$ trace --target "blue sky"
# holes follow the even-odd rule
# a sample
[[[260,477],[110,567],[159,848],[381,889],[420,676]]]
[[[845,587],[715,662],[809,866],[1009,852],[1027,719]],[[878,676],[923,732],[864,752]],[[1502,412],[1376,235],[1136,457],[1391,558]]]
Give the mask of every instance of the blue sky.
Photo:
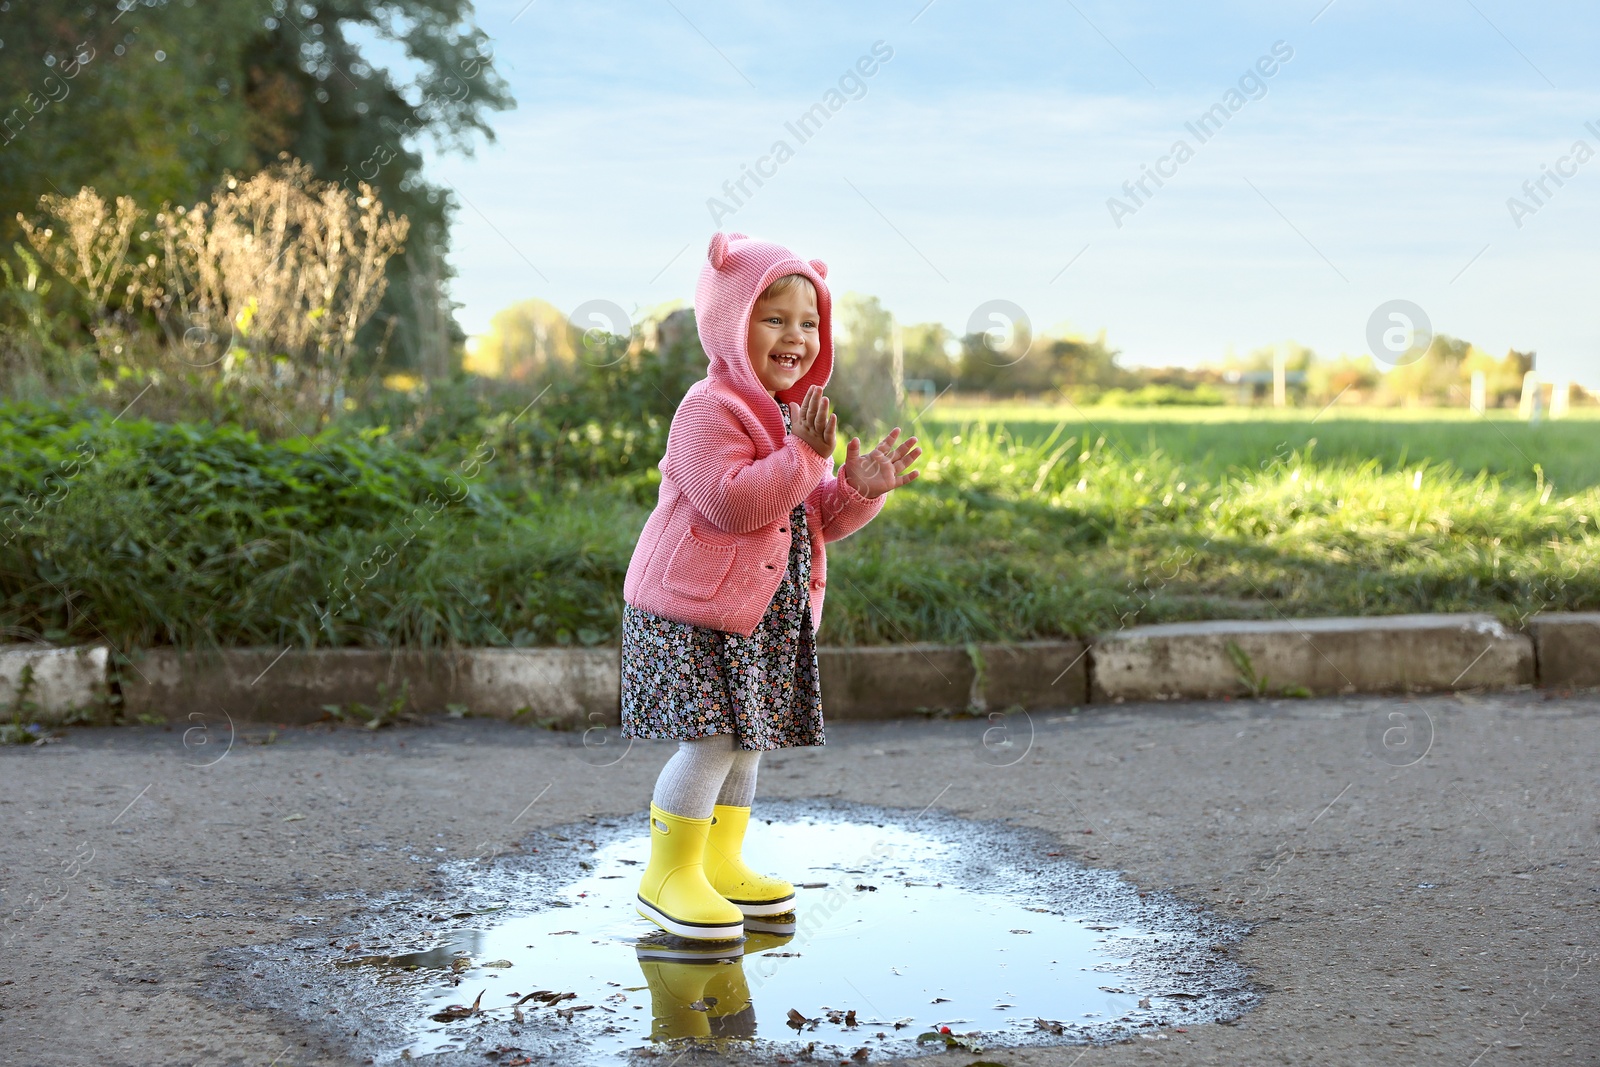
[[[795,152],[720,225],[782,242],[828,262],[834,290],[875,293],[904,322],[938,320],[963,330],[976,307],[998,298],[1020,305],[1037,329],[1103,330],[1129,363],[1194,363],[1292,338],[1326,355],[1364,352],[1370,313],[1391,298],[1415,301],[1438,329],[1490,350],[1537,349],[1541,373],[1599,385],[1600,77],[1591,58],[1600,42],[1600,12],[1577,2],[1529,7],[1504,0],[1164,3],[1100,0],[1010,6],[947,0],[847,4],[645,0],[635,3],[480,2],[477,14],[520,106],[493,118],[498,140],[470,157],[429,157],[429,173],[458,194],[453,295],[468,333],[482,332],[497,309],[535,295],[566,309],[600,298],[633,310],[691,296],[714,218],[707,204],[783,139]],[[818,102],[879,41],[893,52],[804,144],[784,126]],[[1277,42],[1281,60],[1204,143],[1185,126],[1224,98]],[[1137,203],[1122,190],[1183,138],[1194,155],[1160,164],[1170,176]],[[1558,165],[1570,174],[1531,201],[1521,187]],[[1514,195],[1536,210],[1515,223],[1506,203]],[[1580,138],[1598,154],[1580,164],[1570,153]],[[1138,209],[1114,220],[1108,197]]]

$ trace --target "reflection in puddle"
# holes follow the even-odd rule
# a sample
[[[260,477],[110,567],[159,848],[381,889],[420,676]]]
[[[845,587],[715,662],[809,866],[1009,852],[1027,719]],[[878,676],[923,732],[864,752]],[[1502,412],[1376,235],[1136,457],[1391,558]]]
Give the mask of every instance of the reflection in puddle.
[[[669,937],[635,913],[633,896],[650,841],[625,823],[595,831],[560,859],[542,839],[542,874],[502,868],[487,876],[465,865],[449,871],[512,902],[505,911],[471,918],[414,952],[346,957],[342,965],[412,994],[390,1004],[410,1041],[373,1051],[377,1063],[459,1051],[481,1057],[497,1048],[557,1055],[564,1063],[619,1064],[641,1047],[685,1040],[750,1051],[825,1051],[872,1060],[945,1046],[915,1043],[918,1036],[948,1026],[951,1036],[987,1046],[1108,1039],[1235,1016],[1254,1002],[1236,966],[1211,951],[1239,934],[1178,900],[1145,901],[1113,872],[1090,870],[1042,852],[1049,844],[1027,839],[997,849],[990,838],[1014,831],[965,823],[932,815],[912,827],[862,821],[858,812],[805,812],[791,805],[793,818],[753,825],[746,855],[757,869],[775,871],[797,883],[796,914],[749,925],[745,942],[707,947]],[[580,869],[583,877],[561,884],[556,872]]]

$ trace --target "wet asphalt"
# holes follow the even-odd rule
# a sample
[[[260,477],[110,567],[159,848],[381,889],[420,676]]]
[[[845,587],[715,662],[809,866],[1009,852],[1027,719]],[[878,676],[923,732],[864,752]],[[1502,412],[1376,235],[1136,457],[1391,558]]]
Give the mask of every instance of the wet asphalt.
[[[1107,1044],[943,1052],[929,1062],[1084,1065],[1120,1063],[1490,1065],[1600,1062],[1596,969],[1600,866],[1596,851],[1600,696],[1521,693],[1125,706],[962,720],[829,724],[827,746],[766,756],[757,797],[876,807],[974,821],[999,840],[1011,827],[1067,860],[1122,873],[1134,889],[1202,906],[1205,914],[1250,931],[1223,953],[1248,976],[1254,1007],[1229,1023],[1153,1027]],[[189,728],[73,729],[57,744],[0,751],[0,905],[0,1064],[336,1064],[365,1062],[381,1001],[287,980],[296,958],[336,952],[380,913],[428,918],[460,904],[445,869],[525,855],[550,828],[643,820],[650,789],[671,745],[545,731],[490,721],[446,719],[380,731],[318,726],[283,729],[196,719]]]

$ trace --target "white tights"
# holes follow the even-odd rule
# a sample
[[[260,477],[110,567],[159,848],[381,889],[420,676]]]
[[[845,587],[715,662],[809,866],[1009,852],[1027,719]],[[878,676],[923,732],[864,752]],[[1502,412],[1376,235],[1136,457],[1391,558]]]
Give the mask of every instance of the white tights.
[[[716,804],[749,807],[754,796],[760,751],[735,748],[732,734],[718,734],[680,742],[678,750],[666,763],[657,781],[652,798],[656,806],[670,813],[691,818],[709,818]]]

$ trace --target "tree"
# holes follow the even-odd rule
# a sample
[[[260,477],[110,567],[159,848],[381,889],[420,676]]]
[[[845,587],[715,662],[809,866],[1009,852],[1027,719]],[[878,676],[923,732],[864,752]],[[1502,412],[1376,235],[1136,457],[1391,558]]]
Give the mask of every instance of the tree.
[[[867,432],[876,424],[891,422],[897,410],[901,383],[897,381],[893,355],[893,315],[881,306],[878,297],[850,292],[835,299],[833,319],[834,367],[828,390],[842,423],[848,423],[858,431]]]
[[[92,3],[64,11],[55,5],[12,2],[0,11],[0,176],[0,237],[8,248],[18,235],[16,215],[36,216],[42,194],[74,195],[81,186],[148,204],[197,202],[208,197],[225,169],[249,174],[274,163],[284,151],[312,166],[318,178],[340,182],[354,193],[360,180],[370,181],[387,207],[411,220],[407,252],[389,260],[384,300],[359,340],[367,362],[385,330],[394,330],[389,362],[396,367],[419,368],[462,339],[444,298],[451,205],[446,191],[422,178],[421,142],[470,155],[477,134],[493,140],[487,113],[515,106],[494,67],[489,39],[473,24],[470,0],[258,0],[147,0],[122,7]],[[356,27],[400,47],[416,73],[406,80],[375,62],[350,37]]]
[[[467,369],[483,375],[515,381],[541,381],[554,374],[570,372],[577,360],[577,350],[573,342],[574,331],[565,314],[543,299],[531,298],[519,302],[496,313],[491,320],[490,327],[469,358]]]
[[[1414,361],[1395,367],[1384,375],[1382,382],[1383,392],[1409,405],[1447,399],[1453,387],[1458,388],[1470,375],[1463,376],[1463,366],[1472,347],[1470,342],[1441,333],[1433,336],[1427,349]]]
[[[918,380],[931,382],[935,393],[943,390],[954,381],[957,365],[951,354],[953,338],[949,330],[940,323],[917,323],[902,327],[903,374],[906,381]]]

